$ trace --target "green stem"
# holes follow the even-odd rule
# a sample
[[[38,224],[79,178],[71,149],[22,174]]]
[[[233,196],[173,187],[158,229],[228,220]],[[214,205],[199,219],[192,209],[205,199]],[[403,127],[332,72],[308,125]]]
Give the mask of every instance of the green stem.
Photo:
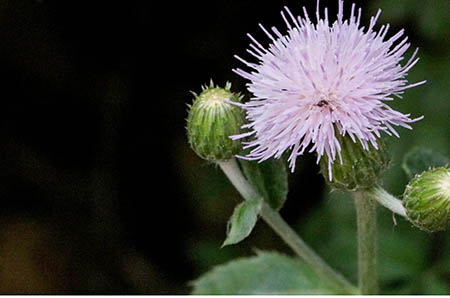
[[[341,275],[335,271],[308,246],[298,235],[284,220],[277,211],[273,210],[268,204],[264,202],[260,214],[263,219],[285,242],[294,252],[322,278],[328,280],[340,288],[343,294],[359,294],[358,290]],[[243,175],[235,159],[224,162],[218,162],[218,164],[235,187],[245,200],[249,200],[260,196],[248,182]]]
[[[376,239],[376,205],[374,201],[363,192],[355,192],[353,195],[355,203],[357,218],[358,250],[358,281],[361,293],[364,294],[377,294],[378,290],[377,270]]]

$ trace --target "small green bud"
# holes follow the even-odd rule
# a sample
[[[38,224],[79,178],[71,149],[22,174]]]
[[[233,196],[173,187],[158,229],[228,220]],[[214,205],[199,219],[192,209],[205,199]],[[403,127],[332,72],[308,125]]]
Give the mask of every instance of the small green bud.
[[[372,148],[365,150],[360,143],[356,143],[347,135],[345,136],[337,135],[341,148],[342,164],[338,158],[332,163],[332,180],[330,181],[328,166],[328,158],[325,154],[320,163],[321,173],[332,188],[347,191],[356,191],[371,188],[377,184],[383,171],[389,167],[390,161],[386,145],[382,139],[377,140],[378,149]]]
[[[231,84],[227,83],[225,88],[220,88],[211,81],[210,86],[204,86],[202,92],[197,96],[194,92],[195,98],[193,104],[189,108],[189,112],[187,120],[187,134],[189,143],[192,149],[202,158],[214,162],[227,160],[231,158],[242,150],[241,141],[229,139],[229,137],[240,133],[245,120],[245,115],[242,109],[229,103],[229,101],[236,102],[240,102],[243,97],[230,91]]]
[[[430,232],[434,232],[444,230],[450,227],[450,166],[431,169],[415,176],[408,184],[403,195],[403,203],[409,220],[416,226],[423,230]]]

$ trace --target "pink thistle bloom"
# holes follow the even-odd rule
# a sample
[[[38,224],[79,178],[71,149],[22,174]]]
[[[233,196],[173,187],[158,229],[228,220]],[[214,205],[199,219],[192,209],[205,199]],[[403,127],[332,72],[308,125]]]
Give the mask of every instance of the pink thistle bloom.
[[[381,10],[370,21],[369,28],[360,27],[361,8],[355,14],[355,3],[351,8],[351,14],[348,20],[343,20],[343,0],[339,0],[337,20],[330,25],[327,8],[324,11],[324,18],[320,17],[319,2],[317,0],[316,20],[317,24],[312,23],[304,7],[304,16],[294,17],[287,7],[281,14],[288,28],[287,34],[283,35],[274,26],[271,32],[259,25],[272,42],[267,49],[249,34],[252,43],[247,51],[259,60],[258,63],[250,63],[237,56],[236,57],[252,70],[248,72],[241,69],[234,69],[236,73],[250,81],[247,85],[249,90],[254,96],[249,102],[239,105],[245,110],[249,124],[243,126],[250,132],[230,137],[235,140],[252,136],[252,140],[244,143],[244,149],[252,148],[249,154],[240,158],[263,161],[272,157],[278,158],[287,150],[292,150],[289,157],[290,167],[294,172],[296,158],[304,153],[306,149],[317,154],[317,163],[325,153],[329,162],[329,176],[332,180],[331,165],[340,154],[341,148],[336,134],[347,135],[355,142],[359,141],[365,150],[369,150],[369,143],[378,150],[377,141],[382,130],[389,135],[399,136],[393,126],[400,126],[411,129],[409,124],[423,118],[410,119],[409,114],[403,114],[390,108],[385,102],[393,99],[393,95],[400,98],[405,89],[411,88],[425,83],[425,81],[409,84],[405,78],[408,72],[418,61],[416,49],[411,58],[402,66],[403,55],[410,46],[406,37],[402,38],[404,29],[386,40],[389,24],[381,26],[378,32],[373,30]]]

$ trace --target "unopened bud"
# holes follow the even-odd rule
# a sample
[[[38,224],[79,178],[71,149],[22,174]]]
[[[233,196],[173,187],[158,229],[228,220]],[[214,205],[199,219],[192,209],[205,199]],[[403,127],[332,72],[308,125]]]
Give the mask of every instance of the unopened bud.
[[[230,91],[231,84],[227,83],[225,88],[220,88],[211,82],[209,86],[202,87],[203,91],[197,96],[194,92],[195,98],[193,104],[189,108],[189,114],[187,120],[187,134],[190,146],[201,158],[214,162],[227,160],[231,158],[242,150],[241,141],[229,139],[229,136],[239,134],[246,118],[242,109],[229,103],[230,102],[240,102],[243,97]]]
[[[450,227],[450,166],[431,169],[415,176],[409,183],[406,188],[403,198],[403,203],[409,220],[416,226],[423,230],[430,232],[434,232],[444,230]]]

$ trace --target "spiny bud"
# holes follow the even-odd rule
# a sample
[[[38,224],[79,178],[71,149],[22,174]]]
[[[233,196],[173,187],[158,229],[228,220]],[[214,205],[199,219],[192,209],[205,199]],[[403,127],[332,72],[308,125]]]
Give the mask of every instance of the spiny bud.
[[[406,188],[403,198],[403,204],[406,210],[407,215],[410,221],[416,226],[423,230],[430,232],[434,232],[444,230],[450,227],[450,166],[431,169],[415,176],[409,183]]]
[[[330,170],[327,156],[322,157],[320,163],[321,173],[332,188],[348,191],[354,191],[368,189],[374,186],[378,182],[382,172],[389,167],[390,159],[383,139],[378,139],[378,149],[372,148],[365,150],[360,143],[355,143],[349,135],[343,136],[338,134],[337,138],[341,147],[341,152],[342,162],[338,159],[333,162],[331,166],[332,179],[330,181]]]
[[[245,119],[245,115],[242,109],[229,103],[230,102],[240,102],[243,97],[230,91],[231,83],[227,83],[224,89],[214,85],[212,81],[210,85],[202,87],[202,92],[198,95],[194,93],[195,98],[192,106],[189,106],[189,114],[187,120],[187,133],[190,146],[201,158],[211,161],[220,161],[227,160],[231,158],[242,150],[241,142],[230,139],[229,136],[239,134]]]

